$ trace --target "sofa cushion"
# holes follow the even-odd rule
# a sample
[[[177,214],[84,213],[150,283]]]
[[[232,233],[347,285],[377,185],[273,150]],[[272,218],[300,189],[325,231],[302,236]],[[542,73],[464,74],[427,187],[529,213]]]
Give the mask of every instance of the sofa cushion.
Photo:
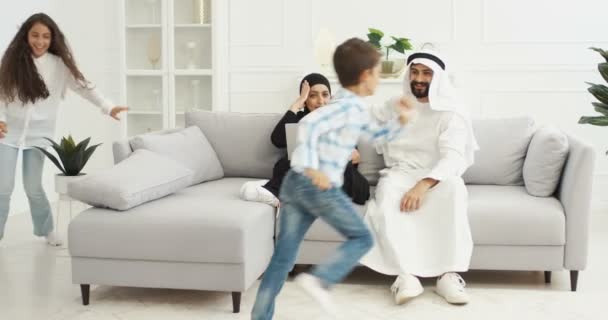
[[[561,204],[555,197],[540,198],[529,195],[524,187],[516,186],[478,186],[472,185],[467,187],[469,191],[469,220],[475,245],[565,245],[565,214]]]
[[[224,169],[225,177],[237,177],[270,178],[272,174],[272,168],[277,160],[286,155],[286,150],[277,148],[271,143],[270,138],[273,129],[280,119],[282,115],[274,114],[253,114],[218,112],[199,111],[186,114],[186,126],[196,125],[201,129],[215,150]]]
[[[144,203],[161,198],[182,189],[190,184],[193,172],[174,160],[147,150],[136,150],[126,159],[112,167],[83,177],[68,184],[68,193],[70,197],[96,207],[103,207],[118,210],[126,210]]]
[[[521,118],[491,119],[482,119],[473,121],[473,128],[480,148],[475,154],[475,163],[467,170],[463,176],[465,183],[470,184],[495,185],[524,185],[523,180],[523,166],[530,141],[535,130],[534,121],[530,118],[525,117]]]
[[[130,155],[133,151],[130,144],[131,140],[136,137],[127,138],[116,141],[113,144],[113,151],[114,165],[125,159]],[[183,128],[172,128],[163,130],[150,132],[142,134],[141,136],[156,135],[162,135],[169,134],[183,130]]]
[[[524,164],[523,169],[523,176],[526,189],[532,195],[540,197],[545,197],[553,195],[559,183],[564,165],[566,161],[569,149],[568,139],[566,135],[556,127],[551,126],[547,126],[538,130],[532,138]]]
[[[554,198],[540,198],[529,195],[524,187],[518,186],[483,186],[471,185],[467,187],[469,194],[469,205],[468,212],[472,235],[475,245],[563,245],[565,241],[565,214],[559,201]],[[316,220],[305,236],[305,240],[314,241],[344,241],[343,237],[327,224],[320,220]],[[365,212],[365,206],[357,206],[359,213],[363,216]]]
[[[226,178],[189,187],[165,198],[136,207],[123,214],[118,214],[107,209],[91,208],[86,210],[73,219],[69,226],[69,249],[72,256],[116,259],[166,261],[220,263],[243,263],[267,250],[268,246],[272,247],[275,209],[265,204],[239,200],[239,187],[248,179]]]
[[[198,127],[192,126],[176,132],[160,135],[141,135],[135,137],[129,142],[133,150],[146,149],[173,159],[193,171],[192,185],[201,183],[207,181],[219,179],[224,176],[223,169],[217,156],[214,150],[207,139]]]
[[[360,139],[357,145],[358,150],[360,154],[360,161],[358,167],[358,171],[368,180],[369,184],[373,186],[377,185],[380,176],[379,171],[385,168],[384,158],[380,153],[379,155],[376,148],[373,143],[366,139]]]

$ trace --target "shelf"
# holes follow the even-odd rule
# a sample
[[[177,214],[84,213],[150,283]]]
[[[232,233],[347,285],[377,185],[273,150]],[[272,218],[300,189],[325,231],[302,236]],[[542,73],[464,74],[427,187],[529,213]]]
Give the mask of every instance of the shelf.
[[[161,111],[149,110],[138,110],[130,109],[128,112],[129,115],[161,115],[162,113]]]
[[[183,115],[188,112],[206,111],[208,111],[211,109],[209,108],[191,108],[188,110],[186,110],[183,106],[181,107],[177,107],[176,111],[176,115]]]
[[[126,75],[129,76],[161,76],[165,73],[164,72],[163,70],[158,70],[148,69],[150,70],[144,69],[130,69],[126,71]]]
[[[211,24],[176,24],[175,26],[176,30],[178,28],[211,28]]]
[[[162,28],[162,25],[158,24],[133,24],[125,26],[128,29],[145,29]]]
[[[215,0],[124,0],[124,17],[121,29],[124,34],[124,44],[125,64],[122,71],[126,104],[130,108],[125,123],[127,135],[131,136],[147,132],[185,125],[185,113],[198,110],[211,110],[213,105],[213,77],[216,70],[213,64],[214,45],[213,34],[217,29],[212,18],[212,5]]]
[[[212,69],[176,69],[174,73],[177,76],[211,76],[212,74]]]

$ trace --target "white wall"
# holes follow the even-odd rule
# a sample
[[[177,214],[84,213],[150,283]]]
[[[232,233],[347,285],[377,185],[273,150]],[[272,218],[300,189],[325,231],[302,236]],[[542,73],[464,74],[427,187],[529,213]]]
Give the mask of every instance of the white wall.
[[[600,82],[601,78],[594,67],[602,59],[587,48],[591,46],[608,47],[608,23],[604,16],[608,9],[608,2],[601,0],[578,0],[575,5],[566,0],[458,0],[397,1],[383,0],[309,0],[218,0],[228,23],[223,41],[227,42],[227,53],[220,58],[227,59],[226,85],[221,94],[227,105],[217,108],[241,112],[283,112],[296,96],[299,77],[318,68],[313,59],[313,43],[319,28],[326,27],[334,34],[338,42],[353,36],[364,37],[368,27],[379,27],[387,33],[412,38],[415,43],[434,42],[449,59],[450,65],[475,117],[498,117],[530,114],[540,122],[553,123],[593,144],[598,150],[594,203],[597,208],[608,208],[608,198],[600,192],[608,187],[608,160],[603,151],[608,149],[607,128],[577,125],[580,115],[592,115],[591,96],[586,91],[585,81]],[[106,95],[115,100],[119,97],[119,49],[118,0],[30,0],[1,4],[0,48],[4,48],[14,33],[12,26],[24,20],[30,12],[47,10],[57,21],[70,41],[79,65],[87,77],[94,81]],[[63,105],[62,116],[58,124],[58,134],[71,133],[78,139],[91,135],[94,141],[104,143],[88,165],[87,171],[111,165],[111,141],[120,134],[120,126],[100,116],[93,106],[72,94]],[[45,176],[48,194],[53,195],[52,175],[57,171],[49,166]],[[27,207],[22,191],[15,194],[14,211]]]
[[[50,15],[57,23],[68,39],[80,69],[89,80],[96,84],[101,92],[116,103],[120,93],[119,76],[118,9],[119,1],[89,0],[85,1],[71,0],[21,0],[2,3],[0,11],[0,52],[4,52],[5,48],[12,39],[19,25],[33,13],[44,12]],[[73,93],[69,93],[60,110],[57,125],[57,138],[71,133],[75,139],[81,140],[87,137],[92,136],[92,143],[102,143],[84,170],[90,172],[112,164],[111,142],[120,136],[120,125],[109,118],[101,115],[99,111],[88,102]],[[11,215],[28,210],[27,199],[22,187],[20,169],[17,170],[16,185],[11,204]],[[51,201],[56,199],[53,180],[54,174],[60,172],[47,160],[43,180],[45,189]]]
[[[411,38],[415,43],[434,42],[447,57],[474,117],[506,117],[520,115],[532,115],[538,122],[555,124],[593,144],[598,152],[594,205],[608,210],[608,198],[602,190],[608,189],[608,160],[604,153],[608,148],[608,128],[577,125],[580,115],[594,115],[590,102],[594,100],[586,90],[585,81],[602,82],[595,65],[603,60],[598,54],[587,49],[590,45],[608,48],[608,22],[605,15],[608,10],[608,2],[604,0],[579,0],[575,5],[569,0],[477,0],[459,1],[453,0],[401,1],[379,0],[372,1],[360,0],[305,1],[291,0],[230,0],[229,33],[229,98],[231,110],[242,112],[282,112],[296,96],[298,80],[303,74],[315,69],[313,57],[313,43],[319,28],[326,27],[334,34],[338,43],[352,36],[364,37],[368,27],[377,27],[389,34]],[[384,85],[395,88],[399,85]]]

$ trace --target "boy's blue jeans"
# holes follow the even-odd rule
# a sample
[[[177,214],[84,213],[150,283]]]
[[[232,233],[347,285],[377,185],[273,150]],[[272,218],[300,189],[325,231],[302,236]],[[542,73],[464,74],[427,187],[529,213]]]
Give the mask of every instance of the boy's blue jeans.
[[[342,234],[347,239],[329,259],[314,268],[311,274],[319,278],[324,285],[328,287],[341,281],[357,265],[359,260],[373,246],[373,239],[363,220],[359,215],[353,205],[351,199],[344,194],[341,188],[334,188],[324,191],[317,188],[308,177],[290,170],[283,181],[280,192],[281,205],[279,221],[280,225],[279,233],[273,256],[261,282],[252,312],[252,320],[263,320],[272,319],[275,306],[275,300],[295,262],[303,238],[313,222],[319,217]]]
[[[25,149],[23,152],[23,166],[22,170],[24,187],[29,203],[34,229],[34,234],[38,236],[47,236],[53,229],[53,221],[51,208],[45,192],[42,185],[42,177],[44,160],[45,158],[43,153],[36,149]],[[0,239],[2,239],[9,212],[11,195],[13,191],[15,180],[16,167],[19,150],[18,148],[0,144]]]

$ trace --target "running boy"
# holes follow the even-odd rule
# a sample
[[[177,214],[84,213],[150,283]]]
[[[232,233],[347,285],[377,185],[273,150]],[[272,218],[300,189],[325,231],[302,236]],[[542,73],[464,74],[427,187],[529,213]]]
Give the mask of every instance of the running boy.
[[[252,320],[268,320],[273,318],[275,300],[295,262],[299,247],[307,230],[317,218],[321,218],[342,234],[347,239],[326,262],[315,267],[310,274],[304,273],[296,277],[295,282],[314,299],[329,313],[335,314],[336,310],[331,302],[328,289],[348,275],[362,257],[371,247],[373,243],[370,233],[350,200],[341,189],[344,169],[360,136],[365,135],[374,142],[380,144],[395,137],[407,121],[411,104],[406,98],[401,98],[401,104],[389,121],[381,124],[375,119],[362,98],[373,94],[379,79],[380,55],[374,47],[360,39],[352,38],[337,47],[333,59],[335,70],[343,89],[330,104],[304,117],[300,122],[296,147],[292,155],[291,168],[282,183],[280,194],[281,208],[280,229],[274,254],[261,282],[252,313]]]

